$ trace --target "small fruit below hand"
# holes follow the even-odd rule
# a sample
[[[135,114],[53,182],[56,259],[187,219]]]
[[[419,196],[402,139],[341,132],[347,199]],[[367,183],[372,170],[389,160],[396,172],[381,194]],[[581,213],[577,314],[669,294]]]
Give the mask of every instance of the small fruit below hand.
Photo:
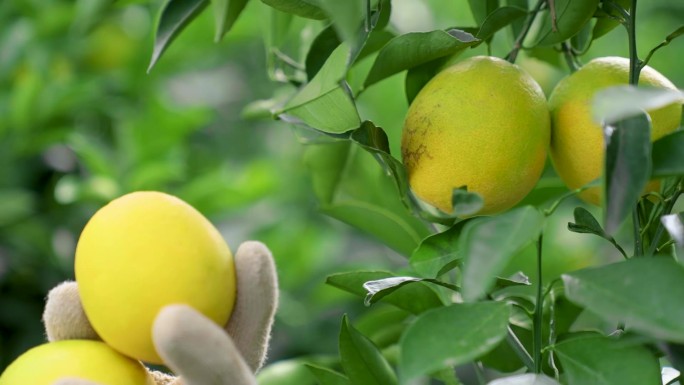
[[[117,352],[103,342],[87,340],[63,340],[34,347],[26,352],[9,365],[0,378],[0,385],[52,385],[55,381],[65,378],[75,378],[87,380],[103,385],[151,385],[155,384],[142,364]]]

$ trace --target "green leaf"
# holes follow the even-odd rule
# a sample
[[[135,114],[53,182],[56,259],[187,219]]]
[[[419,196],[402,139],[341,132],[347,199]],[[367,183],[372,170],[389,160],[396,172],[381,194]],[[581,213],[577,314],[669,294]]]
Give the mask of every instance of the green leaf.
[[[307,369],[307,364],[301,360],[297,359],[288,359],[269,364],[260,370],[256,377],[259,385],[316,385],[316,381],[310,370]]]
[[[681,213],[665,215],[661,217],[661,222],[672,238],[680,247],[684,247],[684,212]]]
[[[499,4],[499,0],[468,0],[469,5],[473,16],[477,24],[480,25],[484,22],[488,15],[498,8]]]
[[[401,35],[391,40],[380,51],[364,82],[364,86],[367,87],[401,71],[409,69],[445,56],[453,55],[473,45],[477,44],[480,40],[465,32],[455,29],[451,29],[447,31],[440,30],[428,32],[418,32]]]
[[[210,0],[169,0],[161,10],[158,24],[155,35],[155,40],[152,57],[148,68],[148,72],[152,69],[163,53],[183,30],[206,6]]]
[[[478,193],[469,192],[465,188],[457,188],[452,190],[452,215],[462,217],[470,216],[480,211],[484,204],[483,198]]]
[[[334,27],[343,41],[352,42],[356,37],[358,32],[362,25],[363,17],[363,5],[361,0],[347,0],[343,1],[335,0],[318,0],[318,5],[327,15],[332,21]]]
[[[670,44],[670,42],[679,37],[684,35],[684,25],[683,25],[673,32],[667,36],[665,40],[651,50],[647,56],[644,60],[642,65],[646,65],[650,60],[653,54],[660,49]]]
[[[347,377],[341,374],[327,368],[311,364],[307,364],[306,367],[310,370],[317,380],[320,385],[351,385],[351,383]]]
[[[410,105],[419,92],[439,71],[447,61],[446,57],[433,60],[415,67],[408,69],[405,80],[405,92],[408,103]]]
[[[397,378],[390,366],[374,344],[351,325],[346,315],[342,322],[342,326],[339,339],[339,345],[341,364],[351,383],[353,384],[376,385],[390,385],[397,384]]]
[[[478,39],[487,40],[491,38],[496,32],[528,14],[527,10],[520,8],[509,6],[505,7],[500,7],[487,16],[476,36]]]
[[[347,45],[342,44],[334,51],[314,78],[297,93],[284,107],[279,113],[279,117],[283,120],[294,123],[301,123],[327,133],[342,133],[358,127],[361,122],[355,105],[343,80],[346,70],[346,59],[350,49]]]
[[[592,114],[595,121],[600,123],[611,124],[627,118],[635,117],[640,115],[645,111],[651,111],[676,103],[680,103],[684,102],[684,92],[674,89],[651,88],[645,87],[637,87],[629,85],[623,85],[606,88],[599,91],[595,94],[592,104]]]
[[[369,306],[400,288],[411,283],[426,282],[441,286],[457,292],[459,290],[458,286],[445,282],[436,279],[405,276],[393,277],[370,281],[364,283],[363,287],[368,293],[364,301],[365,306]]]
[[[383,298],[383,301],[414,314],[419,314],[433,308],[442,306],[443,305],[436,292],[423,283],[417,283],[412,285],[403,286]],[[326,280],[326,283],[361,297],[365,297],[367,293],[363,286],[366,282],[373,281],[395,277],[392,273],[379,271],[358,271],[347,273],[340,273],[329,276]]]
[[[305,60],[305,66],[308,80],[311,80],[322,67],[332,52],[342,43],[332,25],[330,25],[318,34],[312,43]]]
[[[649,336],[673,342],[684,342],[684,324],[679,320],[684,319],[684,308],[682,300],[684,296],[684,267],[673,260],[663,257],[636,258],[596,268],[589,268],[562,275],[565,286],[565,294],[567,298],[610,322],[623,322],[628,330],[632,329]]]
[[[599,0],[555,0],[555,6],[556,24],[554,28],[551,12],[546,10],[540,14],[542,20],[537,37],[537,43],[534,45],[552,45],[560,43],[572,37],[581,31],[594,14],[599,4]]]
[[[551,378],[542,374],[533,374],[529,373],[527,374],[521,374],[508,377],[501,378],[490,382],[486,385],[560,385],[558,382]]]
[[[663,137],[654,142],[652,146],[652,158],[653,164],[651,176],[654,178],[658,178],[674,176],[684,176],[684,130],[679,130]]]
[[[463,253],[464,257],[463,280],[463,296],[466,301],[473,301],[482,297],[493,285],[497,276],[502,272],[514,255],[539,237],[544,223],[544,217],[536,208],[529,206],[524,206],[495,217],[479,218],[466,225],[463,232]]]
[[[214,8],[215,22],[215,41],[219,42],[222,38],[232,27],[245,7],[248,0],[211,0]]]
[[[494,286],[496,290],[504,289],[504,288],[516,286],[530,286],[531,284],[528,276],[520,271],[506,278],[502,277],[496,277],[495,286]]]
[[[581,384],[604,385],[661,385],[660,366],[655,356],[645,347],[630,345],[625,342],[598,335],[591,335],[566,340],[556,344],[553,348],[563,367],[569,385]]]
[[[492,350],[507,335],[507,327],[510,310],[507,304],[499,302],[481,302],[477,303],[461,303],[428,311],[422,314],[407,328],[400,342],[401,350],[399,366],[402,383],[419,376],[434,372],[445,367],[451,367],[469,362]]]
[[[623,16],[611,6],[607,4],[604,0],[601,4],[603,9],[596,14],[597,20],[592,33],[594,41],[595,40],[606,34],[615,28],[620,25],[621,20],[623,20]],[[612,1],[624,9],[629,9],[631,0],[614,0]]]
[[[593,234],[610,241],[626,258],[627,256],[623,249],[622,249],[614,238],[605,232],[599,223],[589,211],[582,207],[575,207],[574,214],[575,223],[568,223],[568,229],[573,232]]]
[[[326,18],[325,12],[318,6],[318,2],[315,0],[260,0],[265,4],[279,11],[311,19],[322,20]]]
[[[439,273],[445,265],[462,258],[461,250],[458,242],[464,226],[467,221],[461,221],[444,231],[440,233],[432,235],[424,239],[412,254],[410,258],[410,264],[419,274],[429,277],[439,277]]]
[[[374,236],[403,255],[409,256],[423,238],[430,234],[426,225],[408,210],[396,188],[396,181],[392,175],[388,175],[369,152],[349,141],[324,144],[314,144],[308,145],[304,155],[304,161],[311,172],[315,191],[320,203],[320,211],[334,217]]]
[[[604,192],[605,202],[605,229],[608,234],[614,234],[625,218],[630,215],[650,177],[651,171],[651,143],[650,139],[651,127],[650,118],[645,112],[639,116],[621,121],[613,125],[604,126],[604,133],[606,148]]]

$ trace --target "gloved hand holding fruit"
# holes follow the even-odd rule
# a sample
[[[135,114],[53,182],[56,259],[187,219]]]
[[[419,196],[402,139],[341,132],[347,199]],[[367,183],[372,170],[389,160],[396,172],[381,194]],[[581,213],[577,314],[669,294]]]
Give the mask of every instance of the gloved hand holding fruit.
[[[137,192],[118,198],[98,211],[87,224],[78,242],[75,265],[76,281],[63,283],[50,291],[44,314],[44,320],[49,343],[29,350],[8,367],[0,378],[0,385],[30,384],[35,385],[200,385],[217,384],[236,385],[257,384],[254,375],[264,361],[277,301],[277,280],[273,260],[269,250],[259,242],[245,242],[239,247],[234,260],[220,233],[198,211],[179,199],[159,192]],[[165,365],[180,377],[148,370],[140,362]]]

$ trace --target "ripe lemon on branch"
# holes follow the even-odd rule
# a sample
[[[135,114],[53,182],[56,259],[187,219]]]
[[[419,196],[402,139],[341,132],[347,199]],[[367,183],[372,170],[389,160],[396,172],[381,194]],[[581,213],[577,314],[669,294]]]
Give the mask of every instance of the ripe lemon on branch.
[[[552,121],[551,158],[557,172],[570,189],[577,189],[601,176],[604,162],[605,149],[601,125],[592,119],[591,106],[593,97],[597,91],[612,86],[628,84],[629,74],[629,59],[617,57],[605,57],[592,60],[577,71],[559,82],[552,92],[549,99]],[[675,103],[659,109],[648,111],[652,122],[651,141],[656,140],[677,128],[680,122],[682,111],[681,104]],[[648,66],[641,70],[639,84],[658,88],[677,89],[670,81],[654,69]],[[579,197],[588,202],[598,205],[601,201],[601,190],[597,186],[581,192]],[[651,182],[647,187],[647,191],[657,190],[659,184]]]
[[[452,189],[466,186],[469,191],[478,193],[484,199],[484,207],[476,214],[493,214],[507,210],[524,198],[536,184],[544,168],[550,136],[549,114],[546,99],[540,87],[534,79],[518,66],[496,57],[479,56],[466,59],[440,72],[420,91],[409,108],[404,126],[401,145],[403,161],[406,167],[411,188],[418,197],[445,212],[452,212]]]

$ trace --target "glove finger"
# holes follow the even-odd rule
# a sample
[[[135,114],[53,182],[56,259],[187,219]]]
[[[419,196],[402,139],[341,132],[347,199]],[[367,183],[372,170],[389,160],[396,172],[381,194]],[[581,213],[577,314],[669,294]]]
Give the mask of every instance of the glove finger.
[[[266,356],[272,326],[278,300],[277,277],[274,261],[270,251],[264,244],[254,241],[248,241],[241,244],[237,251],[235,259],[237,282],[237,296],[235,306],[226,329],[232,338],[234,343],[254,373],[262,366]]]
[[[65,378],[58,380],[51,385],[100,385],[97,383],[81,379],[73,378]]]
[[[59,340],[72,339],[80,339],[101,340],[88,320],[81,304],[77,283],[72,281],[67,281],[53,288],[48,294],[46,304],[43,315],[43,320],[48,340],[50,342]]]
[[[163,308],[156,317],[153,327],[153,340],[157,351],[168,367],[181,376],[183,385],[256,385],[256,379],[236,348],[228,334],[211,320],[190,307],[186,305],[170,305]]]

